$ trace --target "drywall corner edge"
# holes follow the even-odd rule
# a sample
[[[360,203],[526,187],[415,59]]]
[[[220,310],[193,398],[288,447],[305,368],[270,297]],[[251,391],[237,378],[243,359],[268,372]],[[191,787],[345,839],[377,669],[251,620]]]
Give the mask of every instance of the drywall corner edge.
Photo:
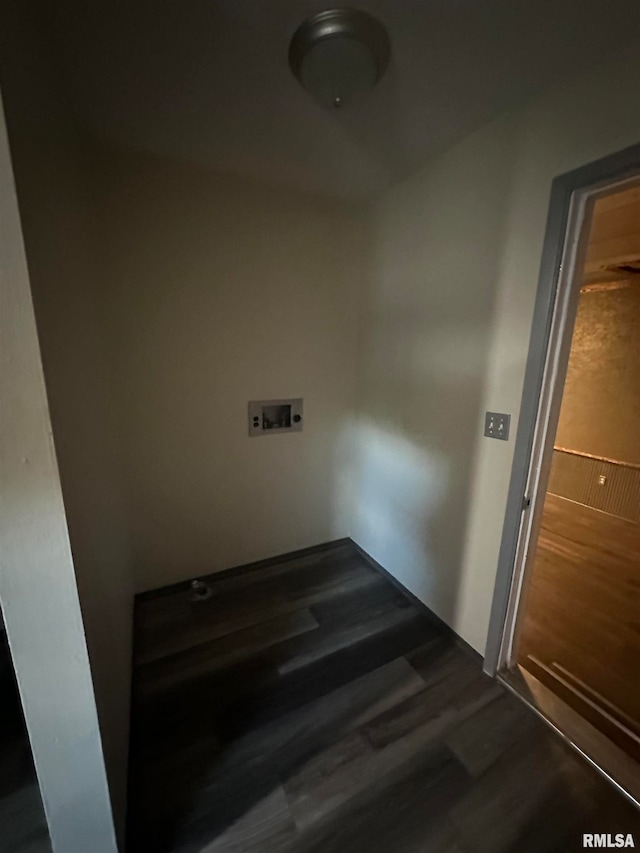
[[[0,100],[0,409],[2,420],[0,431],[0,534],[3,544],[0,572],[0,599],[54,853],[116,853],[117,848],[91,675],[53,441],[3,107]]]

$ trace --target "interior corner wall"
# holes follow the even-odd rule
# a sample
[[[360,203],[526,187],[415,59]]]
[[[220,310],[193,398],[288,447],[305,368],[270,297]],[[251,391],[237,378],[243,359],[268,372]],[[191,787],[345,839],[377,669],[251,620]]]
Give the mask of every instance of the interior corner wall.
[[[386,194],[373,209],[371,280],[366,337],[362,351],[362,382],[356,458],[352,536],[371,555],[449,624],[453,623],[464,558],[464,529],[468,519],[470,486],[491,334],[514,153],[514,120],[508,116],[486,128]]]
[[[640,141],[640,115],[630,107],[637,99],[640,56],[637,45],[581,76],[558,84],[540,98],[477,132],[384,196],[373,211],[376,247],[372,271],[373,286],[361,362],[362,396],[358,429],[352,531],[357,542],[447,622],[479,652],[484,652],[503,524],[552,178]],[[510,442],[482,438],[485,410],[512,413]]]
[[[37,33],[12,3],[5,5],[2,18],[2,57],[0,68],[19,203],[59,472],[93,682],[114,818],[122,839],[126,806],[133,594],[123,510],[123,499],[118,474],[120,455],[114,418],[112,361],[106,357],[107,345],[99,298],[105,287],[90,202],[86,194],[85,157],[53,87],[54,74],[38,50]]]
[[[138,591],[145,590],[332,540],[348,535],[349,441],[355,398],[355,378],[364,256],[364,225],[358,212],[340,203],[172,162],[146,154],[97,146],[94,172],[100,184],[101,231],[109,283],[109,312],[120,380],[120,418],[124,437],[131,531]],[[296,397],[304,399],[303,432],[248,437],[248,401]]]

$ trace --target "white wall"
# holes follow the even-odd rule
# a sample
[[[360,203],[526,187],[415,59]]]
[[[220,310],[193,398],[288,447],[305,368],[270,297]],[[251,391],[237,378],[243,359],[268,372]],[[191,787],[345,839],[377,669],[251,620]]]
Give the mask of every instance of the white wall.
[[[54,853],[116,853],[116,840],[84,629],[53,442],[33,307],[2,108],[0,103],[0,445],[0,541],[0,599]]]
[[[23,147],[17,160],[22,218],[50,407],[78,587],[90,656],[114,807],[122,828],[126,804],[133,606],[133,585],[120,470],[121,460],[115,416],[112,362],[107,353],[100,301],[105,285],[94,249],[90,209],[82,190],[81,152],[58,151],[53,161]]]
[[[104,149],[97,153],[93,171],[102,181],[94,190],[100,205],[103,254],[108,280],[109,315],[121,388],[120,411],[129,494],[129,524],[134,552],[137,590],[144,590],[348,535],[346,432],[354,406],[358,325],[363,276],[363,227],[358,215],[339,204],[299,193],[183,166],[142,154]],[[247,408],[248,400],[303,396],[305,421],[302,433],[248,437]]]
[[[477,132],[386,195],[377,204],[373,216],[376,244],[368,333],[362,356],[363,395],[360,424],[353,440],[359,448],[352,532],[357,541],[478,650],[484,651],[514,445],[482,438],[484,410],[510,411],[515,436],[551,183],[555,176],[640,140],[640,114],[634,108],[640,69],[639,51],[626,51],[606,67],[595,67],[591,74],[562,84],[525,108]]]
[[[112,360],[109,356],[100,298],[105,289],[102,258],[87,188],[86,157],[52,85],[52,70],[38,44],[37,31],[25,16],[26,7],[4,4],[0,29],[0,69],[38,332],[76,578],[114,811],[120,832],[124,829],[127,773],[133,593],[119,469],[120,455],[114,411]],[[59,638],[53,634],[47,638],[53,649]]]
[[[51,133],[39,121],[38,87],[14,78],[11,116],[18,143],[18,181],[67,511],[114,801],[123,804],[130,644],[131,563],[139,591],[349,534],[479,650],[484,648],[514,444],[481,438],[484,410],[511,411],[515,434],[551,180],[556,175],[640,139],[640,115],[633,109],[640,62],[637,49],[480,130],[376,202],[366,231],[358,212],[304,195],[197,170],[141,154],[96,149],[86,160],[83,152],[53,145]],[[248,438],[245,407],[249,399],[303,395],[307,422],[301,434]],[[15,40],[9,54],[14,74],[25,62]]]
[[[362,353],[362,388],[360,420],[356,438],[357,469],[352,535],[365,549],[445,620],[453,623],[463,557],[463,532],[468,513],[473,454],[489,347],[497,278],[507,210],[504,201],[511,177],[513,121],[508,118],[497,122],[388,194],[376,205],[372,219],[372,264],[366,338]]]

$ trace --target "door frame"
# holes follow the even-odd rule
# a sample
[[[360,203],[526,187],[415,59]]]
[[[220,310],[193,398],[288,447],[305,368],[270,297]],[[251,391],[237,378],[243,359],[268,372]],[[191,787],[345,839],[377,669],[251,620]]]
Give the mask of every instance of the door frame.
[[[542,502],[536,500],[541,485],[546,485],[551,458],[550,436],[554,436],[559,412],[579,292],[574,271],[581,268],[589,231],[584,227],[596,199],[612,192],[640,177],[640,143],[556,177],[552,184],[515,446],[483,667],[487,675],[494,676],[506,670],[510,664],[521,592],[523,587],[528,549],[540,520]]]

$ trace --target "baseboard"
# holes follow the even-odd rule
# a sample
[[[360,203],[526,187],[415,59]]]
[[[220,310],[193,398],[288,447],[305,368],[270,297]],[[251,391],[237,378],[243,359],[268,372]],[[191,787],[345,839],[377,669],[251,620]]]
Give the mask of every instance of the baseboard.
[[[415,604],[440,632],[446,635],[466,654],[482,666],[484,658],[455,632],[456,631],[438,616],[395,577],[362,548],[353,539],[346,537],[278,555],[258,561],[228,568],[204,575],[198,575],[199,580],[212,581],[244,574],[272,566],[287,561],[298,559],[345,545],[351,545],[362,558],[376,571],[381,574],[405,596]],[[151,600],[181,591],[186,591],[195,577],[169,585],[139,593],[134,598],[139,602]]]
[[[240,565],[221,570],[204,575],[198,575],[191,578],[168,585],[135,594],[135,600],[139,602],[151,600],[178,592],[189,588],[193,580],[197,578],[204,581],[212,581],[230,577],[269,567],[286,561],[298,559],[348,544],[354,544],[350,538],[342,538],[304,548],[250,563]]]
[[[387,578],[397,589],[414,603],[423,613],[441,632],[449,637],[460,649],[482,667],[484,661],[483,657],[450,626],[436,614],[407,588],[393,575],[379,563],[353,540],[347,540],[352,542],[357,551],[372,568]]]

